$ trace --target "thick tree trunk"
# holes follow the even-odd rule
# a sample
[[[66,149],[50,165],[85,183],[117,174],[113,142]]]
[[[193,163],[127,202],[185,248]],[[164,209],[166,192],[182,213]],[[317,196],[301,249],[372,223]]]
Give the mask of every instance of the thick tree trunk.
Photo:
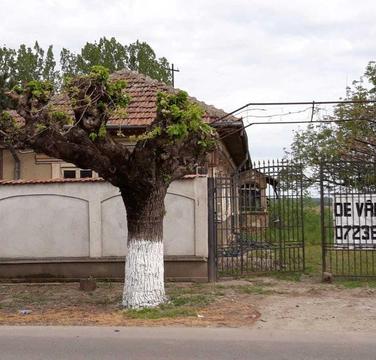
[[[164,278],[163,249],[163,245],[162,241],[156,241],[133,239],[128,239],[128,254],[126,259],[125,272],[125,279],[123,297],[123,306],[129,308],[137,308],[154,307],[159,305],[165,301]]]
[[[129,308],[135,308],[154,307],[159,305],[165,301],[164,276],[163,245],[163,234],[164,198],[167,190],[163,189],[154,192],[143,198],[135,199],[134,194],[132,196],[122,192],[127,211],[128,231],[128,242],[127,246],[128,252],[125,265],[125,279],[123,297],[123,306]]]

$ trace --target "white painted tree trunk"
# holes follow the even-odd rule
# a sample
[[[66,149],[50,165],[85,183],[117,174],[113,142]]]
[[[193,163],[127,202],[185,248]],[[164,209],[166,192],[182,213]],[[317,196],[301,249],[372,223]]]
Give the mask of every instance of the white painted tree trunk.
[[[164,276],[163,247],[162,241],[152,241],[136,239],[128,239],[128,252],[125,265],[125,280],[123,296],[123,306],[127,308],[137,308],[154,307],[159,305],[165,301]]]

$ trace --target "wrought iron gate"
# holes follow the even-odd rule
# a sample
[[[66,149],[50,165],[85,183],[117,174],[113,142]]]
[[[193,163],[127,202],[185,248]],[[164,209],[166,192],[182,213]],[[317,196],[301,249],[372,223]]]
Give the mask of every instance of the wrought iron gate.
[[[323,272],[328,272],[338,277],[376,277],[376,164],[372,161],[340,161],[333,163],[321,163],[320,178],[322,250],[322,264]]]
[[[303,175],[301,166],[283,161],[259,163],[249,170],[240,173],[233,177],[218,177],[210,180],[209,193],[210,231],[216,263],[217,276],[225,276],[242,275],[260,272],[286,271],[290,272],[303,271],[305,262],[304,245],[303,202]]]

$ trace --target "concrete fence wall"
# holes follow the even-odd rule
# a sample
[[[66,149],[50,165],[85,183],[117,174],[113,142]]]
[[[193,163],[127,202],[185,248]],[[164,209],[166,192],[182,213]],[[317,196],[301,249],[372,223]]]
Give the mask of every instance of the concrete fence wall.
[[[109,258],[113,262],[116,257],[122,262],[126,253],[127,230],[126,213],[119,191],[108,182],[72,182],[37,184],[22,184],[0,185],[0,278],[12,276],[4,265],[32,263],[65,263],[79,259],[86,263],[91,261],[104,263]],[[207,180],[204,176],[174,182],[169,188],[165,201],[166,213],[164,224],[164,245],[166,259],[172,261],[189,261],[197,264],[198,259],[205,260],[208,254],[207,227]],[[186,270],[181,269],[178,277],[192,277],[188,265]],[[80,276],[78,269],[75,274],[65,274],[66,277]],[[15,272],[16,276],[22,276],[22,272]],[[51,273],[51,268],[42,271]]]

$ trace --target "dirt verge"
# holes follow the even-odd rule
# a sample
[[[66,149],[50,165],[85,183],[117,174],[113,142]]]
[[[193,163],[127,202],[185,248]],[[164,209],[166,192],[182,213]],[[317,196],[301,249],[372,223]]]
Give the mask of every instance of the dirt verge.
[[[151,312],[124,312],[120,306],[122,287],[121,283],[98,283],[98,288],[92,292],[80,292],[78,283],[52,284],[0,284],[0,325],[103,325],[126,326],[161,326],[165,325],[196,326],[256,327],[270,329],[308,330],[313,329],[335,331],[339,329],[351,331],[376,331],[376,289],[364,285],[356,288],[347,288],[342,285],[335,285],[322,284],[310,278],[297,282],[258,277],[253,279],[225,281],[214,284],[198,284],[176,283],[168,284],[166,288],[172,302],[161,309]]]

